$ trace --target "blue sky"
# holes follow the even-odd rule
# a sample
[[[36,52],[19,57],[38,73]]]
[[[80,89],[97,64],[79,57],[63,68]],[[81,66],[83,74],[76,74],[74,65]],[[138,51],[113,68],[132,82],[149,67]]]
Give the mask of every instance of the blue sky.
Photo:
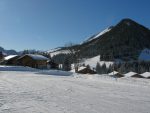
[[[88,37],[110,26],[118,23],[121,19],[126,18],[130,18],[136,21],[149,28],[150,28],[150,0],[0,0],[0,45],[6,49],[14,49],[20,51],[20,50],[29,49],[48,50],[56,47],[63,46],[67,43],[71,42],[76,43],[80,43]]]

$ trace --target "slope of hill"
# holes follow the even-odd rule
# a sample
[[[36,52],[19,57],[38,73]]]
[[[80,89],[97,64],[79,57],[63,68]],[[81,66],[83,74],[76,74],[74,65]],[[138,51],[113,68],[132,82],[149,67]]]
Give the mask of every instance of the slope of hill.
[[[107,61],[100,61],[100,55],[90,58],[86,59],[83,59],[82,64],[88,65],[92,68],[96,68],[96,64],[98,63],[102,66],[105,62],[107,69],[111,64],[112,66],[113,62]]]
[[[7,55],[11,55],[18,54],[15,50],[5,50],[4,48],[0,47],[0,51],[6,53]]]
[[[124,19],[121,21],[109,31],[102,35],[88,42],[81,45],[80,46],[80,54],[84,57],[92,57],[100,54],[102,59],[100,60],[113,60],[113,58],[130,59],[135,59],[139,58],[137,57],[141,51],[142,50],[146,48],[150,48],[150,30],[147,28],[137,23],[130,19]]]
[[[108,27],[110,28],[107,28],[104,30],[95,35],[94,35],[83,42],[84,43],[90,42],[91,41],[97,38],[98,38],[111,30],[113,27]]]

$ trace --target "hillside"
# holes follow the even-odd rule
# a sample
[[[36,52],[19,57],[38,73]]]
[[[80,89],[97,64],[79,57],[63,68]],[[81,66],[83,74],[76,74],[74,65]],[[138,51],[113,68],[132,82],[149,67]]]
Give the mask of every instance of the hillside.
[[[139,52],[145,48],[150,48],[150,30],[147,28],[137,23],[132,20],[128,19],[124,19],[115,26],[108,32],[89,42],[82,45],[81,46],[81,52],[82,56],[89,56],[101,54],[103,56],[102,59],[105,60],[111,60],[112,57],[117,58],[124,58],[126,57],[135,59],[138,57],[136,57],[139,53]]]

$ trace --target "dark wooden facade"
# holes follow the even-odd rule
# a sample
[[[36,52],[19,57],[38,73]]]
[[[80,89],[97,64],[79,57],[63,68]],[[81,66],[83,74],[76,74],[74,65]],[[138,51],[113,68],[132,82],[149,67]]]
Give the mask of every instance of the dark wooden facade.
[[[96,71],[93,70],[89,68],[86,67],[82,69],[77,71],[77,73],[86,74],[96,74]]]
[[[33,59],[33,58],[27,55],[24,56],[18,59],[18,61],[19,65],[32,67],[33,68],[37,68],[42,69],[47,68],[47,60],[44,59],[42,60],[43,59],[39,60]]]
[[[2,61],[4,57],[3,52],[0,51],[0,61]]]

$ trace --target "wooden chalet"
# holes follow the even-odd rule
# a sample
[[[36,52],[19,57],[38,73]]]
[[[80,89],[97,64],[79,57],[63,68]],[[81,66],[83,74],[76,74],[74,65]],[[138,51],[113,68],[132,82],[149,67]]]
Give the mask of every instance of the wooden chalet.
[[[50,60],[46,57],[41,55],[31,54],[28,54],[24,55],[18,59],[18,61],[19,65],[32,67],[33,68],[43,69],[47,68],[47,61]]]

